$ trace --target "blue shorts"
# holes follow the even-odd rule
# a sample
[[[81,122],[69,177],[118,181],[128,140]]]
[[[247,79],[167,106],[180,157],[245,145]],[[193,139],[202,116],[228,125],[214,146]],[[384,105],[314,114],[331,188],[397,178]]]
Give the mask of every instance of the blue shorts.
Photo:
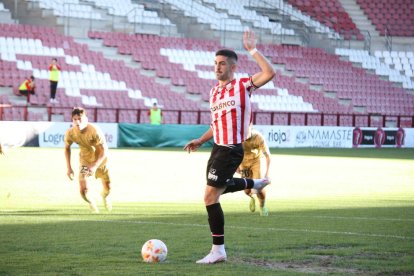
[[[214,144],[211,153],[209,160],[208,160],[206,173],[207,185],[215,187],[224,187],[228,186],[233,185],[233,178],[234,174],[241,163],[243,159],[244,153],[243,149],[242,144],[228,145],[225,146]]]

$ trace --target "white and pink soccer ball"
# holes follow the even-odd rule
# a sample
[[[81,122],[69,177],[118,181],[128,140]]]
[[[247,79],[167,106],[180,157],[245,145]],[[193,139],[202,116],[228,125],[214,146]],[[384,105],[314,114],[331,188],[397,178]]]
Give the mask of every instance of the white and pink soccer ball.
[[[167,247],[163,241],[156,239],[151,239],[144,243],[143,248],[142,246],[141,254],[144,262],[151,263],[156,263],[163,262],[166,260],[168,251]]]

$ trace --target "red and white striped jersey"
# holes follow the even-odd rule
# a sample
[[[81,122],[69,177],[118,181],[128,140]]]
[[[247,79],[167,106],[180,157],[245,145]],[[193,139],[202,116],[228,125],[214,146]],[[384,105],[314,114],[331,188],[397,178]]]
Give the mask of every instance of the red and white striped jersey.
[[[249,125],[252,121],[252,113],[250,100],[251,92],[255,89],[250,76],[245,78],[235,79],[223,86],[217,85],[210,90],[210,105],[212,120],[211,125],[212,131],[213,129],[214,142],[219,145],[224,145],[237,144],[242,142],[247,138]]]

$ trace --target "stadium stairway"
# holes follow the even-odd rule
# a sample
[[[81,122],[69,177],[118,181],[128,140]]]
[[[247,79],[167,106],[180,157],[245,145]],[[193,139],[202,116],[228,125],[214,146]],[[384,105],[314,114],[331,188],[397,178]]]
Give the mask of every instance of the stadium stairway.
[[[366,32],[369,32],[369,45],[365,45],[364,49],[371,49],[376,51],[381,50],[388,50],[387,44],[385,36],[378,31],[376,26],[372,22],[362,7],[357,0],[338,0],[357,26],[362,32],[366,36],[367,36]],[[412,46],[414,42],[414,39],[408,36],[406,37],[392,37],[395,41],[393,49],[394,50],[408,51]]]
[[[357,27],[365,37],[368,31],[369,35],[370,40],[371,38],[371,44],[375,44],[376,48],[384,45],[384,39],[379,37],[379,33],[375,28],[370,22],[359,5],[357,4],[356,0],[338,0],[341,4],[344,9],[348,14]]]
[[[342,6],[337,0],[325,1],[305,0],[301,1],[297,0],[288,0],[287,2],[294,6],[300,10],[304,13],[309,14],[313,18],[333,29],[343,36],[344,40],[364,40],[359,30],[354,23]]]

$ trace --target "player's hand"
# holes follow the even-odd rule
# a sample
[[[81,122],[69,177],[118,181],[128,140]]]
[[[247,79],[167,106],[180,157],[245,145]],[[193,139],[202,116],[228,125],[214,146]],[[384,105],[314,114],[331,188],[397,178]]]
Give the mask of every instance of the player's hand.
[[[94,175],[97,169],[97,167],[93,166],[91,167],[89,167],[89,172],[87,176],[91,176]]]
[[[67,175],[71,181],[72,180],[74,179],[74,173],[72,169],[69,169],[67,173]]]
[[[189,153],[197,150],[202,144],[199,139],[195,139],[193,140],[192,140],[185,145],[183,149],[187,151]]]
[[[243,37],[243,44],[246,50],[249,51],[255,48],[256,48],[256,38],[254,32],[249,29],[248,29],[244,32]]]

